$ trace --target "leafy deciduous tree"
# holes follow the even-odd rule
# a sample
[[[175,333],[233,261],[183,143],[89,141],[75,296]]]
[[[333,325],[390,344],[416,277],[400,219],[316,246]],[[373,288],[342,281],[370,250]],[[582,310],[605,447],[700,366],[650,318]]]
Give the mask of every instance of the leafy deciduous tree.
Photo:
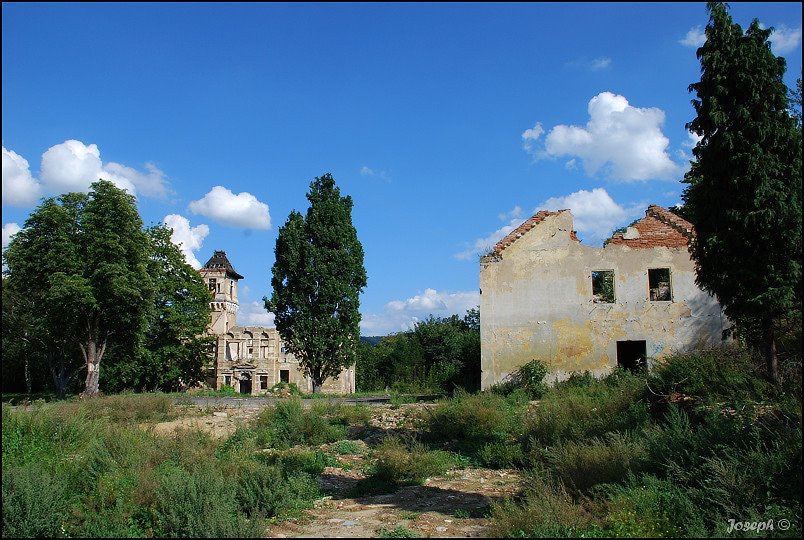
[[[698,116],[686,127],[703,138],[695,148],[691,170],[685,176],[684,202],[698,235],[689,246],[696,265],[698,285],[716,295],[730,318],[739,324],[758,329],[770,379],[778,382],[778,365],[773,321],[801,308],[801,136],[791,113],[784,80],[785,60],[773,55],[768,40],[772,29],[763,30],[756,19],[745,32],[733,22],[724,3],[709,3],[708,8],[710,18],[706,30],[707,41],[696,53],[701,62],[701,80],[688,88],[698,96],[692,102]]]
[[[56,383],[57,395],[63,397],[69,376],[66,372],[76,346],[81,353],[86,371],[84,394],[90,396],[98,393],[100,364],[110,339],[132,355],[142,334],[152,296],[152,284],[146,269],[149,243],[132,196],[107,181],[94,182],[89,195],[73,193],[47,199],[26,220],[24,228],[12,239],[5,253],[10,290],[29,297],[29,313],[36,322],[32,331],[44,348]]]
[[[351,212],[353,204],[350,196],[342,197],[330,173],[312,181],[307,196],[310,204],[305,217],[293,210],[284,226],[280,228],[275,250],[276,261],[272,269],[272,298],[264,298],[265,308],[274,313],[276,326],[288,350],[296,356],[304,373],[311,378],[314,392],[319,392],[326,378],[337,378],[343,368],[354,363],[359,333],[359,295],[367,281],[363,260],[365,255],[352,222]]]
[[[209,292],[199,272],[187,263],[179,247],[171,241],[172,231],[168,226],[160,225],[145,229],[150,241],[148,268],[148,273],[155,288],[153,303],[149,311],[143,344],[134,363],[130,358],[110,358],[105,376],[106,386],[117,390],[125,388],[144,388],[168,391],[179,389],[182,384],[191,385],[201,379],[203,369],[210,355],[210,348],[215,339],[205,333],[210,319]]]

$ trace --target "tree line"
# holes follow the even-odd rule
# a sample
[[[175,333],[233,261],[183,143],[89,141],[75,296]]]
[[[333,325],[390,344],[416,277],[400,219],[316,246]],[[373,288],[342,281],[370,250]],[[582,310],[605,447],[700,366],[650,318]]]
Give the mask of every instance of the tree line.
[[[480,390],[480,314],[478,309],[470,309],[463,318],[456,315],[443,318],[431,316],[416,323],[413,329],[380,338],[376,345],[365,339],[358,345],[356,367],[356,385],[358,391],[415,391],[451,393],[460,388],[470,392]]]
[[[3,255],[4,268],[2,290],[3,390],[27,390],[47,390],[49,378],[58,398],[80,389],[85,396],[125,389],[148,390],[173,390],[200,379],[210,352],[211,339],[204,334],[210,317],[209,294],[199,273],[187,264],[179,248],[171,240],[172,230],[162,224],[145,228],[132,196],[105,179],[93,183],[89,193],[69,193],[45,199],[27,219],[22,230],[15,235]]]

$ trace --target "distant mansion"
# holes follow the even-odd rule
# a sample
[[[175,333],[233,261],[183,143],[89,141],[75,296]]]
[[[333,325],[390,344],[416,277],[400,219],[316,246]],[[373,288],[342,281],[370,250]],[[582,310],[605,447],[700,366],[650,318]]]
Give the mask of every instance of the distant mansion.
[[[216,251],[207,263],[199,270],[213,297],[211,301],[212,315],[208,333],[216,338],[212,365],[208,366],[208,384],[216,389],[228,384],[241,394],[259,395],[268,391],[278,382],[295,383],[303,393],[312,392],[312,382],[301,373],[298,362],[292,354],[286,352],[276,328],[252,326],[237,326],[236,315],[238,308],[238,280],[244,277],[235,271],[224,251]],[[323,393],[355,393],[355,375],[353,366],[343,370],[337,380],[329,379],[323,383]]]
[[[550,380],[566,379],[572,372],[589,371],[601,377],[618,366],[630,369],[641,369],[666,356],[696,348],[722,345],[722,331],[730,325],[717,300],[697,286],[695,268],[688,251],[688,243],[695,233],[692,224],[660,206],[650,205],[643,218],[610,238],[603,248],[581,245],[573,229],[573,216],[569,210],[539,212],[497,243],[492,253],[482,258],[480,264],[481,306],[481,388],[485,389],[504,381],[525,364],[535,359],[542,360],[551,370]]]

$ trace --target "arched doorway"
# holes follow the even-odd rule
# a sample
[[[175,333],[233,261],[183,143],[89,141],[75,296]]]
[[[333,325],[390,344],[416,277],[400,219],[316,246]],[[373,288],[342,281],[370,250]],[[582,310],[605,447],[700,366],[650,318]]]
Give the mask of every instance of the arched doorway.
[[[240,374],[240,394],[252,394],[252,375],[248,372],[244,372]]]

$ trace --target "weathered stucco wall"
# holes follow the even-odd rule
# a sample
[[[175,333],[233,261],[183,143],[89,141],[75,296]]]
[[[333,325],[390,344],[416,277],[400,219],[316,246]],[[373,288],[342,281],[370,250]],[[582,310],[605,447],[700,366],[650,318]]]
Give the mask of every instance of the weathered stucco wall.
[[[694,267],[686,247],[629,247],[628,242],[610,243],[602,249],[582,245],[574,238],[572,213],[566,211],[547,213],[481,261],[480,279],[481,295],[481,387],[485,389],[504,380],[524,364],[538,358],[551,367],[551,380],[564,379],[572,372],[587,370],[597,375],[608,373],[617,365],[617,341],[645,341],[648,362],[698,346],[719,346],[726,321],[718,302],[695,285]],[[648,269],[670,268],[672,297],[671,301],[650,301]],[[615,302],[595,303],[592,293],[592,271],[614,270]],[[630,227],[627,234],[640,234]]]

